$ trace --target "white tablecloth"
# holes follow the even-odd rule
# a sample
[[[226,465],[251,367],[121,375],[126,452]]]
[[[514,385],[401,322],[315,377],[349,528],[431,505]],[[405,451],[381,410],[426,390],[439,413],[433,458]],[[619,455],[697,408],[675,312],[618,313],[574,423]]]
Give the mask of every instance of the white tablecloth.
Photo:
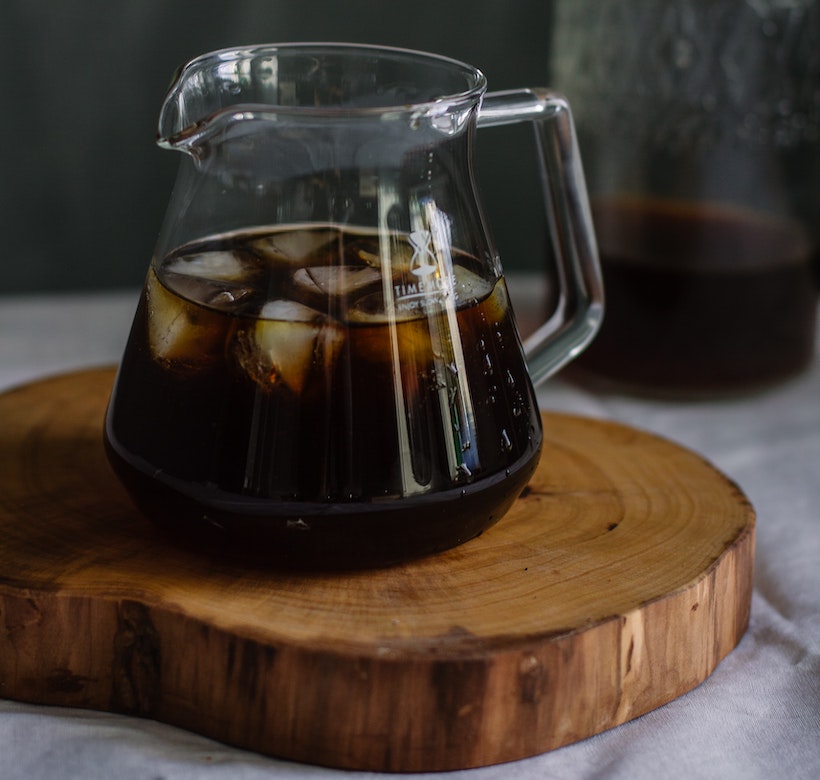
[[[662,435],[701,453],[740,485],[755,506],[758,517],[756,570],[750,627],[740,644],[699,688],[634,721],[574,745],[515,763],[447,774],[454,780],[523,780],[551,778],[761,778],[820,778],[820,405],[820,360],[815,360],[810,370],[792,381],[753,396],[705,402],[650,401],[583,391],[559,379],[548,382],[538,394],[543,407],[621,421]],[[37,706],[0,700],[0,779],[5,780],[48,778],[184,779],[255,780],[292,777],[310,780],[350,777],[377,778],[383,775],[350,773],[282,761],[240,751],[164,724],[104,713]],[[56,372],[119,361],[137,298],[134,293],[0,299],[0,390]]]

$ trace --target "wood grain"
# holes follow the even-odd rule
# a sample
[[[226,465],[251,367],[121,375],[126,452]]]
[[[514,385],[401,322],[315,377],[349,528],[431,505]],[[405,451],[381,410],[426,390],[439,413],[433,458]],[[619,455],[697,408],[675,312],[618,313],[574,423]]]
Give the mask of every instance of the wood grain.
[[[172,545],[134,510],[104,460],[100,427],[114,371],[101,369],[60,376],[6,392],[0,399],[0,697],[129,713],[174,724],[240,747],[295,760],[352,769],[419,771],[475,767],[530,756],[588,737],[658,707],[700,684],[736,645],[748,624],[754,549],[754,511],[738,487],[696,454],[666,440],[618,424],[545,413],[545,450],[537,474],[509,514],[481,537],[446,553],[389,569],[341,574],[278,573],[201,555]]]

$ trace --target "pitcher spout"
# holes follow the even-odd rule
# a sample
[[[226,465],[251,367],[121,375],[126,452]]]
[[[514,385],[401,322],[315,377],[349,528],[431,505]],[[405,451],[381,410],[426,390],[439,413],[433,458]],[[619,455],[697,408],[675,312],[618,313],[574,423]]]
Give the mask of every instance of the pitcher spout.
[[[179,69],[167,93],[160,113],[157,141],[161,147],[194,153],[198,144],[240,122],[288,118],[291,124],[321,122],[329,119],[379,121],[405,117],[409,120],[427,118],[427,125],[439,133],[462,129],[464,118],[477,108],[487,85],[481,71],[445,57],[430,56],[420,64],[404,50],[346,44],[279,44],[222,50],[196,58]],[[351,50],[359,54],[355,71],[349,64]],[[431,72],[422,74],[416,72],[420,67]],[[386,83],[384,87],[373,89],[376,83]]]
[[[259,91],[260,76],[265,76],[263,57],[258,56],[259,47],[249,49],[234,49],[203,55],[180,67],[175,74],[161,108],[157,131],[157,142],[160,147],[193,153],[197,146],[220,125],[240,118],[243,113],[239,104],[253,104],[257,113],[267,100]],[[269,65],[267,73],[273,73]]]

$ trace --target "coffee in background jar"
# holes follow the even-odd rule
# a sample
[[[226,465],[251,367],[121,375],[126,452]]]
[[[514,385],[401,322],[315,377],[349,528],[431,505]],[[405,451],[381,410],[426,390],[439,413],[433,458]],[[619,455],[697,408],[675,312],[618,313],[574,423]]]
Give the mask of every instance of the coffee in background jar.
[[[557,2],[552,80],[573,102],[601,258],[608,310],[599,337],[572,370],[579,381],[616,383],[619,390],[687,396],[744,392],[791,377],[805,369],[813,357],[817,306],[817,269],[820,223],[820,3],[812,0],[784,3],[724,0],[603,4],[561,0]]]

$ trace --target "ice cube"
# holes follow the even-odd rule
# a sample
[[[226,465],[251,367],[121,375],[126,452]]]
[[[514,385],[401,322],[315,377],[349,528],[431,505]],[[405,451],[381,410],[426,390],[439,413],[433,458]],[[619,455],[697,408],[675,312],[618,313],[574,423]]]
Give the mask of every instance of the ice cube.
[[[164,263],[161,270],[163,280],[169,288],[184,298],[212,308],[235,313],[242,309],[260,297],[263,284],[261,268],[257,259],[248,253],[225,251],[211,251],[173,257]]]
[[[481,311],[488,321],[501,322],[509,315],[510,305],[509,297],[506,285],[503,279],[499,279],[495,284],[487,298],[483,301]]]
[[[256,299],[258,306],[258,300],[261,296],[261,292],[250,286],[241,284],[237,282],[218,281],[173,273],[164,273],[163,280],[168,289],[182,298],[212,309],[216,309],[229,313],[237,313],[246,308]]]
[[[213,287],[208,295],[203,302],[211,308],[222,310],[228,313],[243,310],[256,296],[257,291],[250,287],[237,285],[227,285],[220,287]]]
[[[460,265],[454,265],[453,270],[455,298],[458,306],[471,305],[486,298],[492,291],[493,282]]]
[[[346,252],[349,259],[364,263],[373,268],[382,269],[384,252],[388,255],[389,264],[393,272],[405,273],[410,271],[411,265],[414,255],[414,250],[408,242],[405,236],[393,234],[386,245],[379,241],[378,236],[363,237],[352,241],[346,246]]]
[[[249,376],[263,388],[269,389],[281,382],[298,394],[302,391],[311,368],[315,365],[333,366],[344,340],[344,331],[340,325],[316,310],[292,300],[278,299],[267,302],[261,309],[258,320],[249,330],[239,332],[237,342],[237,357],[241,366]]]
[[[304,263],[309,257],[325,247],[330,248],[331,243],[337,240],[339,235],[337,231],[332,229],[305,229],[273,233],[257,239],[250,243],[250,247],[263,258],[275,264],[295,265]]]
[[[258,274],[258,267],[251,257],[237,252],[227,251],[209,251],[190,255],[183,255],[172,258],[163,266],[163,270],[169,272],[180,275],[191,276],[201,279],[217,281],[243,282],[248,283]]]
[[[283,299],[275,299],[265,303],[259,313],[259,319],[276,321],[309,323],[314,322],[320,322],[327,319],[323,313],[317,310],[293,300]]]
[[[205,368],[222,354],[230,325],[230,318],[196,305],[174,294],[163,285],[152,271],[146,281],[146,291],[149,347],[153,358],[171,368],[183,368],[190,371]]]
[[[308,305],[327,311],[338,311],[340,307],[349,305],[348,297],[361,295],[381,286],[381,274],[377,269],[366,266],[315,266],[300,269],[293,274],[291,282],[293,296]]]

